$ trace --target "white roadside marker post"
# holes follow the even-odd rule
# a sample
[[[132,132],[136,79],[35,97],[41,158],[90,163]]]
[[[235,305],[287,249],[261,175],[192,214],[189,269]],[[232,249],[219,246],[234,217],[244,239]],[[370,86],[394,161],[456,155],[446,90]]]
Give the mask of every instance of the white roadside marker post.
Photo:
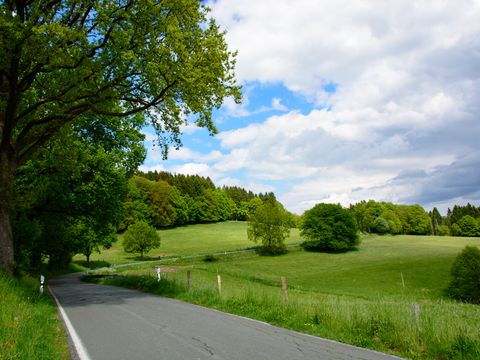
[[[155,267],[157,276],[157,281],[160,282],[161,278],[161,270],[160,266],[157,266]]]
[[[45,278],[43,274],[41,274],[40,277],[40,287],[39,292],[40,290],[40,295],[43,295],[44,288]]]

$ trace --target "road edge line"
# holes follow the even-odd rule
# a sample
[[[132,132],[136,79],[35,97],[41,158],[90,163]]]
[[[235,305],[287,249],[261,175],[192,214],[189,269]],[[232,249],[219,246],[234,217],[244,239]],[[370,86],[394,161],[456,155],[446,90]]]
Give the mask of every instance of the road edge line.
[[[78,334],[74,328],[69,318],[59,301],[51,287],[47,285],[47,287],[55,302],[58,308],[63,321],[71,339],[74,347],[77,353],[78,358],[81,360],[91,360],[89,355]]]

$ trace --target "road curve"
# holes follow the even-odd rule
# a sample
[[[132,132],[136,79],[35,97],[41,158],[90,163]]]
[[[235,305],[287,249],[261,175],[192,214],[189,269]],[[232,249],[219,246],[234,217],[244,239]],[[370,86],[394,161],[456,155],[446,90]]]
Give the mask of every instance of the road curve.
[[[51,280],[50,287],[84,346],[88,357],[92,360],[114,359],[118,360],[153,359],[213,359],[244,360],[263,359],[290,360],[294,359],[351,360],[377,360],[400,359],[396,357],[295,332],[259,322],[171,299],[122,288],[84,283],[79,280],[81,274],[71,274]]]

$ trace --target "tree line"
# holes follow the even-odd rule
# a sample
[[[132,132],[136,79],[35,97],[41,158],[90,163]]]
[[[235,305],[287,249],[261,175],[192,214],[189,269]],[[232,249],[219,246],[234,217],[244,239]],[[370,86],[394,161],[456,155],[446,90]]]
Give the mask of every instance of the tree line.
[[[192,224],[235,220],[244,221],[267,199],[277,201],[273,193],[261,193],[257,194],[236,186],[232,187],[228,186],[218,187],[208,178],[195,175],[172,174],[168,172],[139,172],[128,181],[128,191],[125,204],[126,215],[118,230],[124,231],[132,224],[139,221],[143,221],[156,228],[160,228]],[[295,226],[294,215],[290,214],[293,226]]]
[[[448,209],[447,214],[443,217],[435,206],[430,212],[426,212],[420,205],[399,205],[388,202],[377,202],[373,200],[361,201],[349,207],[357,222],[360,231],[365,233],[388,234],[437,235],[445,236],[449,235],[458,236],[480,236],[480,207],[477,208],[469,203],[465,206],[455,205],[452,209]]]

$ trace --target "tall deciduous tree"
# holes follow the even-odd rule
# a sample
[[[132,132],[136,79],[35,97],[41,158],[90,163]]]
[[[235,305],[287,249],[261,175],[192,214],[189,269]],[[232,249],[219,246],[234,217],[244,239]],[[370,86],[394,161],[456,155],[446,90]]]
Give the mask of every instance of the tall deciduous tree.
[[[142,0],[32,1],[0,0],[0,268],[11,271],[14,254],[10,221],[12,184],[18,166],[27,160],[66,124],[77,121],[89,113],[109,116],[127,116],[141,112],[153,124],[159,136],[159,143],[166,155],[169,144],[180,145],[180,128],[190,114],[197,114],[196,124],[205,127],[212,133],[216,132],[211,116],[213,109],[221,105],[225,97],[232,96],[239,101],[240,94],[233,75],[234,54],[228,50],[223,34],[215,22],[207,18],[207,8],[198,0]]]
[[[252,241],[256,242],[260,241],[262,244],[262,252],[266,254],[280,254],[286,252],[285,243],[284,245],[285,240],[290,234],[289,220],[290,219],[289,215],[281,205],[281,204],[272,199],[258,206],[254,213],[248,218],[247,232],[248,238]]]

